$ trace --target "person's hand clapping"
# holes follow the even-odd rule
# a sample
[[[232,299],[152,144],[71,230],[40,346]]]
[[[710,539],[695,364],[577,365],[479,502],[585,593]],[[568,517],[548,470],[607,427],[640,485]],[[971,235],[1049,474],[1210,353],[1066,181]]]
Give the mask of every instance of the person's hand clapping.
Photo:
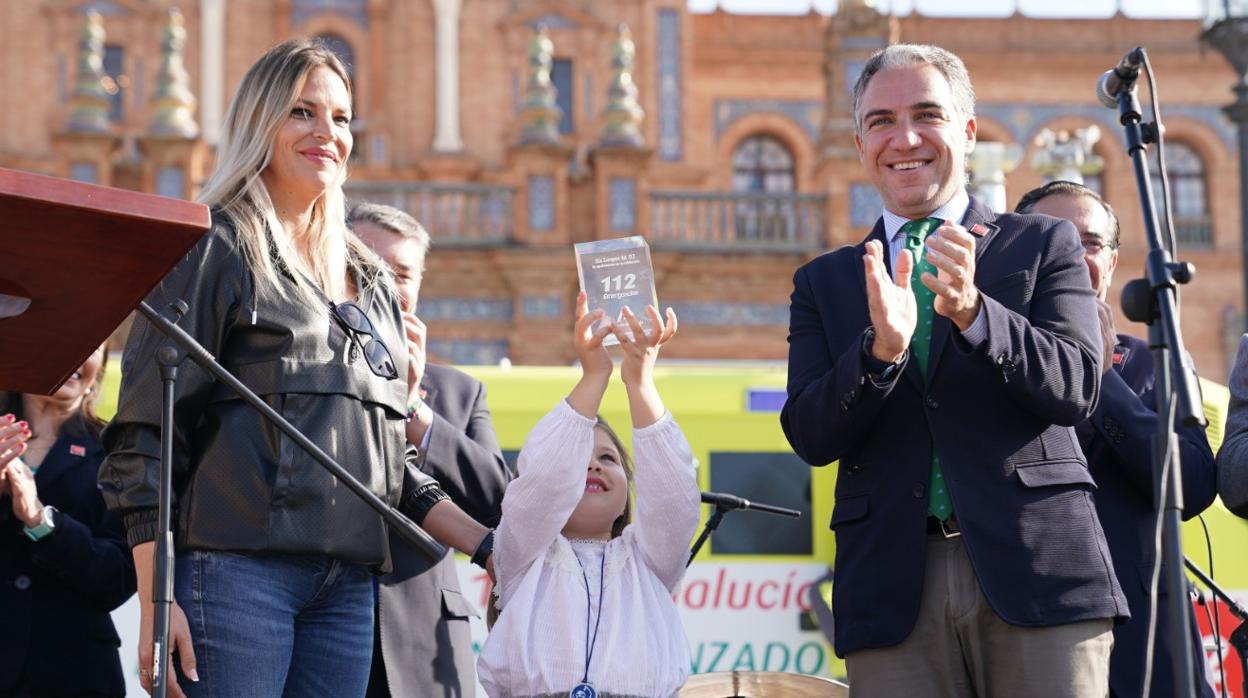
[[[937,269],[937,275],[925,272],[921,278],[922,283],[935,293],[933,308],[937,314],[947,317],[963,332],[970,328],[978,314],[980,307],[979,293],[974,281],[976,266],[975,254],[976,238],[963,227],[952,221],[946,221],[927,240],[927,258]]]
[[[26,421],[16,421],[14,415],[10,414],[0,417],[0,469],[11,461],[25,453],[31,433]]]
[[[884,257],[885,251],[883,246],[877,239],[867,242],[864,257],[864,268],[870,321],[876,333],[871,352],[877,360],[891,363],[899,360],[908,347],[917,323],[917,306],[910,282],[914,259],[910,251],[904,250],[897,257],[893,279],[888,278]]]
[[[0,470],[0,480],[6,483],[8,492],[12,500],[11,505],[14,516],[28,528],[38,527],[42,520],[44,506],[39,498],[33,472],[19,459],[14,458]]]
[[[15,421],[14,415],[10,414],[0,418],[0,499],[11,492],[11,479],[9,475],[9,466],[13,465],[22,464],[20,457],[27,449],[27,442],[30,437],[30,432],[26,423]]]

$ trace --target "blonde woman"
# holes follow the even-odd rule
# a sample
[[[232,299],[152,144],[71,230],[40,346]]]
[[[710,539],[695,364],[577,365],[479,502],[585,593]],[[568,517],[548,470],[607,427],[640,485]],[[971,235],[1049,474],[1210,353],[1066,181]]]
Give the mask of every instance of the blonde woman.
[[[179,323],[239,378],[378,495],[397,506],[442,542],[471,554],[487,532],[448,501],[436,483],[407,464],[416,454],[405,447],[407,373],[400,309],[389,280],[375,258],[346,232],[342,186],[352,145],[350,84],[344,66],[322,43],[298,40],[275,46],[246,73],[226,116],[216,168],[199,199],[213,208],[213,228],[148,298],[157,309],[181,298],[191,309]],[[388,567],[387,532],[382,519],[256,413],[189,361],[178,374],[173,477],[177,552],[170,647],[178,685],[170,685],[171,696],[363,696],[369,671],[373,629],[373,573]],[[156,524],[160,381],[154,354],[164,338],[140,319],[128,339],[118,414],[104,436],[109,455],[99,475],[106,501],[126,526],[136,565],[142,612],[140,648],[141,683],[151,691],[152,623],[152,555]]]

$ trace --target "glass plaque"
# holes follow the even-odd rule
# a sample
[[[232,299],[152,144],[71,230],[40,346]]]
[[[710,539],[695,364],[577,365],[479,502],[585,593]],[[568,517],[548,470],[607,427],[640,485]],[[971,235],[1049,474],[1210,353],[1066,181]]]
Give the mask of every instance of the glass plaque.
[[[574,244],[581,290],[586,293],[590,312],[600,308],[605,310],[605,316],[621,327],[625,335],[631,339],[632,332],[622,313],[624,307],[629,307],[647,333],[653,328],[645,307],[652,305],[658,307],[649,247],[642,236],[632,236],[621,238]],[[604,338],[604,346],[619,343],[613,333]],[[603,320],[594,324],[595,331],[601,327]]]

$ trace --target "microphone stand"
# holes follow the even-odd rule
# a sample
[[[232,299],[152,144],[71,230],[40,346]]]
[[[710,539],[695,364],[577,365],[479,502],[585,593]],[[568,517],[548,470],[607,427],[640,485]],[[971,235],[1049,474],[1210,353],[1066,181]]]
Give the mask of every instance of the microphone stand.
[[[327,454],[218,363],[211,354],[190,335],[175,324],[188,310],[186,303],[179,299],[169,305],[176,318],[172,323],[143,301],[137,310],[170,340],[158,348],[156,357],[160,368],[163,392],[161,424],[161,458],[159,478],[158,525],[153,562],[154,648],[152,675],[152,698],[166,698],[168,683],[168,640],[173,594],[174,566],[174,545],[172,527],[172,484],[174,400],[178,366],[188,357],[230,388],[330,472],[345,486],[381,515],[388,525],[436,562],[443,557],[446,549],[404,515],[394,509],[374,494]]]
[[[1131,321],[1148,323],[1149,343],[1154,355],[1157,430],[1153,438],[1153,472],[1158,491],[1165,491],[1165,501],[1154,501],[1163,511],[1163,559],[1167,574],[1168,604],[1175,696],[1190,695],[1195,685],[1195,672],[1191,652],[1182,651],[1190,621],[1191,608],[1181,590],[1185,589],[1180,523],[1183,504],[1180,455],[1174,425],[1176,411],[1185,426],[1205,423],[1193,377],[1183,366],[1184,351],[1176,307],[1177,285],[1189,282],[1195,273],[1192,264],[1174,262],[1161,240],[1145,155],[1145,144],[1158,141],[1159,126],[1155,123],[1141,124],[1141,108],[1135,87],[1118,93],[1118,106],[1139,193],[1149,250],[1146,263],[1146,279],[1135,279],[1126,284],[1122,296],[1123,311]]]
[[[702,502],[715,504],[715,510],[705,524],[699,536],[693,545],[686,567],[690,565],[713,531],[717,529],[726,513],[738,510],[754,510],[770,514],[794,518],[800,518],[800,511],[776,506],[756,503],[733,495],[710,493],[702,493]]]
[[[1185,565],[1214,595],[1223,602],[1235,617],[1241,621],[1240,625],[1233,631],[1229,637],[1230,644],[1234,647],[1240,661],[1241,671],[1241,696],[1248,696],[1248,610],[1227,592],[1219,586],[1190,559],[1185,557]]]

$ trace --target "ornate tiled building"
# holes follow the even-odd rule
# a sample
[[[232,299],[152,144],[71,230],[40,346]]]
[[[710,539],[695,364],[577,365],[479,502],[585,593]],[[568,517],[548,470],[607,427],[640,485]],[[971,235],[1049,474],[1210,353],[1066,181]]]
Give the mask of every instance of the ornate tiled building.
[[[682,338],[665,353],[676,358],[703,359],[784,359],[790,274],[806,258],[864,237],[879,213],[879,200],[856,162],[848,89],[868,55],[891,41],[939,43],[965,58],[976,86],[980,135],[987,165],[976,174],[1009,205],[1053,170],[1052,132],[1100,129],[1100,140],[1086,138],[1081,171],[1121,212],[1124,244],[1118,285],[1142,268],[1144,241],[1134,182],[1114,112],[1099,106],[1092,90],[1097,77],[1133,45],[1145,45],[1156,68],[1168,132],[1168,163],[1181,256],[1197,264],[1199,278],[1183,292],[1183,327],[1202,374],[1224,381],[1233,341],[1243,329],[1235,127],[1222,115],[1235,75],[1220,56],[1199,46],[1200,22],[1191,20],[980,18],[881,15],[863,0],[842,0],[837,15],[757,16],[691,13],[682,0],[22,0],[0,3],[0,165],[176,196],[193,197],[210,164],[225,105],[246,68],[271,44],[293,35],[322,35],[353,71],[357,114],[350,194],[402,206],[423,221],[435,237],[420,308],[438,356],[459,363],[563,363],[571,360],[568,315],[577,284],[571,243],[640,233],[652,244],[659,299],[678,308]]]

